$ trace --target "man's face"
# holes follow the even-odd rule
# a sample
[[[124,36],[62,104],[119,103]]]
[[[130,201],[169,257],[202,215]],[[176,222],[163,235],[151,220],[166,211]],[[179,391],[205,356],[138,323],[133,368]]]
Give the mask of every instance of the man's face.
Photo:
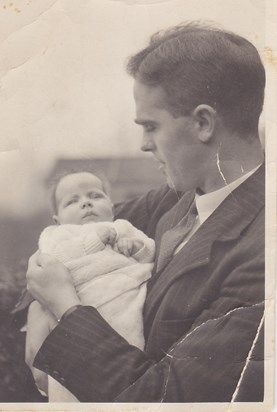
[[[84,224],[90,222],[109,221],[113,221],[113,207],[110,199],[103,190],[103,184],[97,177],[90,173],[84,172],[78,173],[70,174],[62,178],[57,187],[56,192],[57,216],[53,216],[55,221],[60,224]]]
[[[197,124],[192,115],[179,117],[174,117],[166,108],[166,94],[161,86],[150,87],[135,79],[134,91],[134,95],[136,106],[136,117],[135,122],[143,127],[143,136],[141,150],[146,151],[151,151],[159,164],[160,168],[165,175],[169,186],[177,190],[184,191],[195,189],[200,183],[200,172],[199,170],[203,156],[201,143],[197,136]]]

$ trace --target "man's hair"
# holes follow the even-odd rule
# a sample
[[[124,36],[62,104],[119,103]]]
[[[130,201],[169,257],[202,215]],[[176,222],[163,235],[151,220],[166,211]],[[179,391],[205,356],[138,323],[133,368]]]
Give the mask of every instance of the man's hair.
[[[225,126],[229,129],[246,135],[257,132],[259,117],[263,107],[265,80],[265,71],[257,50],[249,41],[238,35],[212,26],[194,22],[179,25],[157,33],[152,36],[147,47],[129,58],[127,65],[127,72],[135,78],[145,84],[151,86],[161,86],[166,93],[167,97],[164,107],[177,117],[190,114],[199,104],[207,104],[214,108],[223,119]]]
[[[79,168],[74,167],[74,168],[68,170],[64,170],[58,173],[51,179],[49,184],[50,190],[50,202],[53,210],[55,214],[58,212],[56,194],[57,188],[61,180],[65,177],[69,175],[81,173],[89,173],[98,178],[102,183],[102,185],[104,193],[110,196],[110,184],[106,177],[103,173],[99,171],[95,172],[90,168],[81,167]]]

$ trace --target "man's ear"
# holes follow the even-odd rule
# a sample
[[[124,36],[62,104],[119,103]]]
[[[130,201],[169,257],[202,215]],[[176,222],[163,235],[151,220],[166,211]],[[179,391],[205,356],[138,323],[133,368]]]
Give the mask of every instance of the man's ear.
[[[198,136],[199,140],[203,143],[208,143],[212,138],[214,134],[216,124],[217,114],[215,110],[210,106],[205,104],[201,104],[196,107],[193,112],[193,115],[196,121],[198,130]]]
[[[59,224],[60,224],[58,217],[59,216],[53,215],[53,219],[54,223],[58,225]]]

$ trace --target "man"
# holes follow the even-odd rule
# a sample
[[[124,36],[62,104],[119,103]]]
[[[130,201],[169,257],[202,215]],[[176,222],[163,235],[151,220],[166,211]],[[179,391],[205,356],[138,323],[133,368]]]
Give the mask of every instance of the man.
[[[167,185],[140,198],[119,206],[116,211],[116,218],[126,218],[148,235],[155,238],[157,251],[154,271],[148,289],[144,310],[145,349],[142,351],[130,345],[109,326],[93,307],[81,307],[67,272],[62,265],[47,256],[36,254],[31,258],[27,275],[29,288],[34,297],[53,312],[60,323],[48,337],[36,357],[33,365],[52,376],[70,390],[82,402],[204,402],[263,401],[263,336],[262,331],[264,307],[264,179],[263,153],[258,136],[258,124],[263,105],[265,72],[257,52],[251,43],[237,35],[217,29],[194,24],[178,26],[153,36],[148,47],[129,59],[128,71],[134,78],[134,94],[136,105],[136,122],[143,127],[142,150],[152,152],[167,180]]]

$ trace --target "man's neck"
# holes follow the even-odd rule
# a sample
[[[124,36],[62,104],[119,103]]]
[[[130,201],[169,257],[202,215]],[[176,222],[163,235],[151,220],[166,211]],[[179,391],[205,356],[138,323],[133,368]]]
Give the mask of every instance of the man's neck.
[[[203,185],[200,189],[205,193],[215,191],[229,184],[243,176],[263,163],[264,157],[260,143],[257,138],[250,143],[242,139],[236,139],[236,141],[233,140],[233,147],[229,144],[219,145],[218,149],[215,151],[214,156],[207,168],[205,176],[205,181]]]

